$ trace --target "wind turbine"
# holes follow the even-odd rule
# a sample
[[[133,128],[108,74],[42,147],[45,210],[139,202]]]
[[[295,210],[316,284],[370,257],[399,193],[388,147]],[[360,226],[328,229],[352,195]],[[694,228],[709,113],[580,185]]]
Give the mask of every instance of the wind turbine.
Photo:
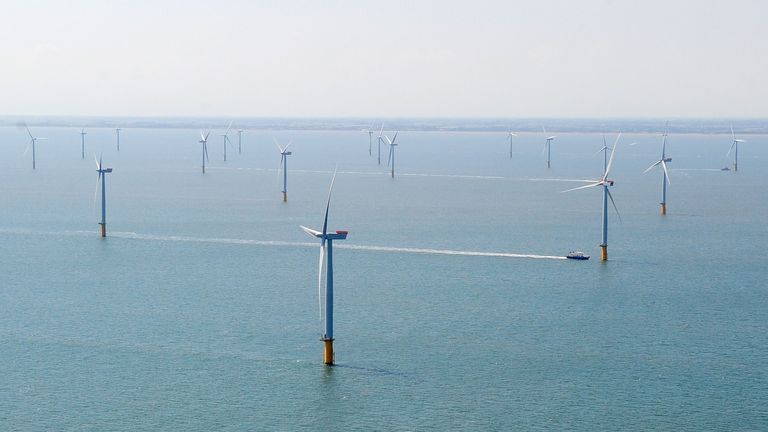
[[[373,155],[372,154],[372,136],[374,132],[373,129],[373,125],[371,125],[371,127],[367,129],[364,129],[363,132],[366,132],[369,136],[369,156]]]
[[[381,145],[383,141],[382,135],[383,131],[383,125],[384,127],[383,121],[378,135],[378,165],[381,165]]]
[[[117,150],[119,153],[120,149],[120,134],[121,128],[116,128],[115,130],[116,132],[116,136]]]
[[[734,171],[738,172],[738,144],[745,142],[745,140],[737,139],[733,127],[731,123],[731,129],[733,141],[731,146],[726,156],[726,158],[729,156],[731,151],[734,151]]]
[[[81,134],[81,156],[83,160],[84,158],[84,142],[85,136],[88,133],[83,130],[85,129],[81,129],[80,136]]]
[[[518,136],[514,133],[510,131],[508,133],[509,151],[509,155],[511,160],[513,156],[513,137],[514,137]]]
[[[101,227],[101,237],[106,237],[106,186],[105,181],[107,173],[111,173],[114,169],[110,168],[104,168],[102,162],[101,155],[97,161],[94,154],[94,159],[96,163],[98,175],[97,184],[95,194],[98,194],[99,186],[99,182],[101,187],[101,221],[99,224]]]
[[[242,137],[243,129],[238,129],[237,134],[238,132],[238,154],[242,154],[241,153]]]
[[[232,123],[231,121],[228,127],[223,135],[221,135],[223,138],[223,159],[226,163],[227,159],[227,144],[231,145],[231,142],[228,137],[228,134],[231,128]]]
[[[662,190],[662,198],[660,204],[660,215],[666,215],[666,205],[667,185],[671,184],[667,167],[667,163],[671,162],[673,159],[666,156],[666,142],[668,134],[666,127],[663,136],[661,158],[646,169],[644,173],[648,172],[656,166],[661,165],[663,169]]]
[[[300,225],[301,229],[311,236],[318,238],[321,240],[320,249],[318,284],[318,297],[320,313],[320,318],[324,325],[321,339],[324,344],[324,364],[329,365],[334,365],[333,336],[333,263],[332,248],[333,240],[346,240],[349,231],[338,230],[332,233],[328,233],[327,229],[328,223],[328,217],[331,195],[336,175],[336,171],[334,173],[328,195],[322,232]],[[324,269],[325,271],[325,292],[323,293],[323,283]],[[325,308],[323,308],[323,294],[325,301]],[[327,264],[324,260],[327,255]]]
[[[210,136],[210,131],[208,132],[204,135],[202,131],[200,131],[200,139],[199,143],[202,144],[202,173],[205,174],[205,167],[206,161],[208,161],[207,141],[209,134]]]
[[[46,140],[47,138],[38,137],[34,137],[31,133],[28,127],[25,127],[27,132],[30,137],[30,143],[27,147],[24,153],[26,155],[31,146],[32,154],[32,166],[33,170],[36,169],[36,147],[35,145],[37,140]]]
[[[551,142],[557,137],[555,136],[547,136],[547,134],[546,129],[542,126],[543,131],[546,138],[545,148],[547,156],[547,168],[550,168],[550,160],[551,146]]]
[[[395,143],[397,136],[398,132],[395,132],[394,137],[390,140],[389,136],[384,136],[389,144],[390,148],[388,160],[388,164],[391,168],[391,177],[394,178],[395,166],[395,147],[398,145]]]
[[[281,156],[280,166],[282,167],[283,175],[283,186],[282,190],[283,198],[283,202],[287,202],[287,157],[293,153],[287,150],[290,145],[290,141],[284,148],[276,142],[276,144],[280,152]],[[278,168],[278,178],[280,173],[280,168]]]
[[[587,185],[562,191],[564,192],[568,192],[576,190],[599,186],[603,186],[603,209],[602,230],[601,257],[601,261],[607,261],[608,215],[608,201],[609,197],[620,221],[621,218],[612,196],[608,188],[609,186],[613,186],[614,181],[608,178],[615,154],[615,152],[621,133],[619,133],[614,144],[609,161],[607,163],[604,167],[604,173],[601,179],[596,181],[592,181]]]

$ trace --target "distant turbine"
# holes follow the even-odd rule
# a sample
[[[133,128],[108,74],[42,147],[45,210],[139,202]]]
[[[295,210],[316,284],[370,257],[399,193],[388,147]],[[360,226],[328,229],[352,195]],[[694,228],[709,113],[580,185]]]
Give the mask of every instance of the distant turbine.
[[[513,137],[514,137],[518,136],[514,133],[510,131],[508,132],[509,152],[509,156],[511,160],[513,156]]]
[[[590,182],[590,184],[583,186],[566,190],[562,192],[566,192],[598,186],[603,186],[603,211],[602,228],[601,261],[607,261],[608,216],[608,200],[609,198],[620,220],[620,215],[608,187],[613,185],[615,181],[608,179],[608,177],[614,158],[615,152],[621,133],[619,133],[614,144],[610,159],[604,169],[604,174],[600,180]]]
[[[242,138],[243,129],[238,129],[237,134],[238,132],[238,154],[241,154]]]
[[[666,215],[666,205],[667,185],[671,184],[667,167],[667,163],[671,162],[673,159],[666,156],[666,142],[668,134],[665,126],[665,131],[663,135],[661,158],[656,162],[647,168],[643,173],[646,173],[655,167],[661,165],[663,169],[662,174],[663,174],[662,185],[662,198],[660,204],[660,215]]]
[[[738,144],[745,142],[745,140],[737,139],[733,127],[731,123],[732,140],[733,138],[732,144],[726,156],[726,158],[729,156],[731,151],[734,151],[734,171],[737,172],[738,170]]]
[[[383,141],[382,135],[383,131],[383,125],[384,127],[383,121],[378,135],[378,158],[377,156],[378,161],[378,165],[381,165],[381,145]]]
[[[373,155],[372,154],[372,136],[374,132],[373,129],[373,125],[371,125],[371,127],[367,129],[364,129],[363,132],[366,132],[369,136],[369,156]]]
[[[231,145],[231,142],[228,137],[228,134],[231,128],[232,123],[231,121],[228,127],[223,135],[221,135],[223,138],[223,159],[226,163],[227,159],[227,144]]]
[[[293,153],[288,151],[287,150],[290,145],[290,141],[284,148],[276,142],[276,144],[281,154],[281,158],[280,165],[278,169],[278,177],[280,173],[280,167],[282,167],[283,177],[283,186],[282,190],[283,198],[283,202],[287,202],[287,157]]]
[[[116,132],[116,136],[117,150],[119,153],[120,149],[120,133],[121,129],[120,128],[116,128],[115,130]]]
[[[202,173],[205,174],[206,161],[209,161],[207,147],[207,140],[210,134],[210,131],[208,132],[204,135],[202,131],[200,131],[200,135],[201,139],[200,139],[199,143],[202,144]]]
[[[84,158],[84,138],[86,134],[88,133],[83,130],[85,129],[81,129],[80,136],[81,134],[81,156],[83,160]]]
[[[104,168],[102,164],[101,155],[97,161],[94,154],[94,158],[96,163],[98,175],[96,190],[96,194],[98,194],[99,186],[99,182],[101,187],[101,221],[99,224],[101,227],[101,237],[106,237],[106,186],[105,181],[107,173],[110,173],[114,170],[111,168]]]
[[[24,153],[26,155],[31,146],[32,154],[32,166],[33,170],[36,169],[36,147],[35,145],[37,140],[46,140],[47,138],[38,137],[34,137],[31,133],[28,127],[25,128],[27,132],[30,137],[30,143],[27,147]]]
[[[395,168],[395,147],[397,146],[396,141],[397,136],[398,132],[395,132],[394,136],[391,140],[386,134],[385,137],[390,147],[389,155],[388,160],[388,164],[391,168],[391,177],[394,178]]]
[[[547,134],[546,129],[542,126],[543,131],[546,138],[545,148],[547,156],[547,168],[550,168],[551,142],[557,137],[555,136],[547,136]]]
[[[333,233],[327,233],[328,217],[331,195],[336,175],[336,171],[334,173],[328,196],[325,215],[322,232],[304,226],[300,226],[308,235],[321,239],[320,250],[318,284],[318,290],[320,314],[320,318],[324,325],[324,330],[321,339],[324,343],[324,364],[329,365],[334,365],[333,336],[333,265],[332,244],[333,240],[346,240],[349,231],[338,230]],[[323,276],[325,268],[325,307],[323,311]],[[327,255],[327,265],[324,263]]]

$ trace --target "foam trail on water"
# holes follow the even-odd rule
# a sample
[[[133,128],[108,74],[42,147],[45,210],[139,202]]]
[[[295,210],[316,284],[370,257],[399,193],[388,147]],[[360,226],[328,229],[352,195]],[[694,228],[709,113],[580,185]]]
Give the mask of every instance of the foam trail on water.
[[[513,258],[544,259],[566,260],[565,256],[557,256],[500,252],[474,251],[467,251],[446,249],[416,248],[343,244],[336,244],[334,248],[375,252],[462,256]],[[142,234],[133,232],[120,232],[114,231],[110,233],[110,237],[126,239],[150,241],[188,242],[197,243],[244,245],[269,246],[302,247],[314,248],[319,245],[315,242],[297,242],[227,238],[210,238],[182,236]],[[0,230],[0,232],[10,234],[88,236],[95,236],[97,231],[80,231],[46,232],[27,230]]]

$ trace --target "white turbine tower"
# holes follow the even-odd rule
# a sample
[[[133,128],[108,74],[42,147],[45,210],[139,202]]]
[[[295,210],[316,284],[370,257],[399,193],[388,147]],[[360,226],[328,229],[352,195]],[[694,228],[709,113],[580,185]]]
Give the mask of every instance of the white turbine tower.
[[[513,137],[514,137],[518,136],[514,133],[510,131],[509,130],[507,139],[509,143],[509,156],[511,160],[513,156]]]

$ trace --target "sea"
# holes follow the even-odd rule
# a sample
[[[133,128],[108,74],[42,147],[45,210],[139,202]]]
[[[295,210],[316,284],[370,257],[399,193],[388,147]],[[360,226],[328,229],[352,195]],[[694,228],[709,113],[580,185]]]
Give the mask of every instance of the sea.
[[[740,135],[738,172],[732,170],[731,133],[672,133],[667,138],[670,174],[666,217],[659,214],[662,172],[644,170],[661,157],[661,133],[625,133],[618,141],[609,179],[619,216],[610,208],[607,262],[600,262],[602,199],[600,187],[562,193],[603,176],[603,134],[559,132],[551,147],[551,167],[547,169],[542,132],[518,132],[510,154],[506,132],[400,131],[396,139],[394,179],[387,164],[390,148],[382,144],[379,165],[377,137],[358,130],[244,130],[239,152],[237,131],[223,161],[223,126],[210,133],[206,174],[202,175],[199,129],[123,127],[118,153],[114,128],[86,128],[84,159],[79,127],[29,127],[37,137],[35,171],[25,128],[7,125],[0,132],[0,431],[209,431],[634,430],[768,430],[768,135]],[[332,173],[337,172],[329,212],[329,230],[349,230],[348,239],[334,242],[336,366],[324,366],[317,293],[319,241],[300,230],[299,224],[321,230]],[[100,202],[95,157],[114,170],[106,176],[107,238],[99,237]],[[277,143],[288,145],[288,202],[282,202]],[[593,256],[589,261],[566,260],[564,255],[577,249]],[[604,142],[613,147],[617,132],[610,132]]]

